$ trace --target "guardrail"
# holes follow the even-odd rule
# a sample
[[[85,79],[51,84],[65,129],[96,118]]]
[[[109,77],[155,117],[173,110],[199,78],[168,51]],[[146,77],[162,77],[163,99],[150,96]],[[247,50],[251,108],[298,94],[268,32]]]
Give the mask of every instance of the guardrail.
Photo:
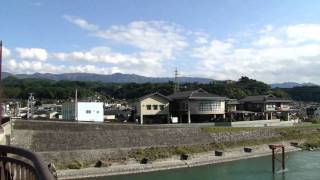
[[[32,151],[17,147],[0,145],[0,179],[3,180],[54,180],[56,179],[38,155]]]

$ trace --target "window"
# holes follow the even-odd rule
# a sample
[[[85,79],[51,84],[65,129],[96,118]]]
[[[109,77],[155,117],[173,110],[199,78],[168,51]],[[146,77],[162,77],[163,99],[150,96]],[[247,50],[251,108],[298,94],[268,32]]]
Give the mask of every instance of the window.
[[[146,104],[147,110],[151,110],[151,105],[147,105]]]
[[[205,102],[200,102],[199,105],[199,111],[212,111],[217,110],[221,108],[221,104],[220,101],[209,101],[207,102],[203,101]]]
[[[158,110],[158,105],[153,105],[153,110]]]
[[[160,105],[159,104],[160,110],[164,110],[164,105]]]
[[[86,110],[86,114],[91,114],[91,110]]]

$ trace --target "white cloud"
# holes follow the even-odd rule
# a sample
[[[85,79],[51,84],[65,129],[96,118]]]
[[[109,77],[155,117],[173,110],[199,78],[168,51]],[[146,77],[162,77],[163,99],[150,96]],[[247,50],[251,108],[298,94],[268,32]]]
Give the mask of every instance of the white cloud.
[[[69,52],[69,53],[64,52],[52,53],[52,57],[59,60],[66,61],[72,61],[78,63],[86,63],[93,64],[96,66],[106,66],[111,67],[111,73],[120,72],[133,73],[152,76],[159,75],[164,72],[162,71],[165,59],[161,53],[144,51],[131,54],[120,53],[118,52],[113,52],[110,48],[106,47],[95,47],[88,50],[80,51]],[[78,67],[78,70],[84,71],[85,67]],[[153,70],[157,69],[157,71]]]
[[[158,52],[162,54],[167,58],[172,58],[174,52],[182,50],[188,46],[188,44],[183,36],[180,34],[182,30],[177,25],[171,24],[165,22],[157,21],[134,21],[127,25],[113,26],[108,29],[104,30],[100,30],[95,33],[96,36],[109,40],[112,40],[119,43],[125,44],[141,49],[145,51],[154,51]]]
[[[218,40],[214,40],[208,45],[207,45],[195,48],[192,50],[194,51],[193,56],[202,59],[210,59],[214,60],[215,59],[219,59],[223,56],[224,56],[231,51],[230,50],[234,47],[233,46],[232,44],[228,42],[223,42]]]
[[[202,36],[198,37],[197,37],[195,41],[197,44],[204,44],[208,43],[208,39],[204,37],[200,37]]]
[[[195,66],[197,74],[211,77],[217,79],[233,79],[235,80],[244,75],[268,82],[298,81],[299,82],[307,81],[320,82],[319,76],[320,72],[316,70],[320,68],[320,44],[312,43],[294,46],[286,45],[280,47],[266,46],[257,48],[255,47],[244,48],[236,47],[235,45],[220,41],[215,40],[211,45],[194,48],[193,55],[199,58],[198,64]]]
[[[262,29],[258,32],[265,34],[266,33],[271,33],[269,32],[273,31],[274,27],[273,26],[269,24],[270,25],[267,25]]]
[[[99,29],[99,26],[92,24],[81,18],[74,16],[64,15],[63,18],[72,23],[78,26],[83,29],[87,30],[91,30],[94,31]]]
[[[94,47],[89,50],[83,51],[76,51],[68,53],[61,52],[57,53],[53,53],[53,57],[60,60],[85,61],[91,63],[98,63],[115,64],[126,63],[130,64],[134,64],[138,63],[136,57],[129,55],[118,53],[116,53],[112,52],[110,48],[106,47]]]
[[[3,58],[9,58],[10,57],[11,53],[10,49],[9,49],[5,47],[3,47],[2,52]]]
[[[24,59],[36,60],[43,61],[47,60],[48,56],[48,54],[46,50],[45,49],[37,48],[17,48],[15,49],[18,54],[19,58]]]
[[[295,43],[293,44],[309,41],[320,41],[320,24],[299,24],[297,25],[292,25],[287,27],[286,29],[286,33],[290,42]]]
[[[282,44],[282,40],[279,39],[275,37],[271,36],[261,36],[257,41],[253,42],[253,45],[258,46],[278,46]]]
[[[304,24],[290,25],[279,27],[268,25],[245,37],[231,36],[225,40],[217,39],[211,39],[209,35],[192,33],[174,24],[156,21],[135,21],[125,25],[112,26],[103,30],[97,26],[79,18],[72,17],[68,20],[84,29],[90,30],[90,33],[101,38],[123,45],[128,52],[116,51],[110,46],[100,46],[82,50],[67,52],[48,52],[44,49],[28,48],[16,48],[17,56],[8,50],[11,60],[7,61],[7,66],[11,68],[13,72],[50,72],[54,73],[71,72],[83,72],[107,74],[119,72],[126,73],[131,73],[150,76],[170,76],[171,72],[170,65],[188,67],[179,71],[184,72],[183,76],[194,75],[210,77],[216,79],[237,79],[243,75],[269,82],[292,81],[303,82],[308,81],[320,83],[320,24]]]

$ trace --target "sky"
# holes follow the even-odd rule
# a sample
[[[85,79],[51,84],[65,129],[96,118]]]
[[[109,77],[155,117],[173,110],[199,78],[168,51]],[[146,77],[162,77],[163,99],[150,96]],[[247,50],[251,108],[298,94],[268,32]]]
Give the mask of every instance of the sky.
[[[121,73],[134,74],[155,77],[172,77],[176,67],[181,76],[205,77],[220,80],[236,80],[243,76],[247,76],[267,83],[284,82],[311,82],[320,84],[320,18],[319,13],[320,1],[316,0],[219,0],[80,0],[1,0],[0,7],[0,38],[4,43],[3,58],[3,69],[8,72],[15,73],[68,73],[81,72],[103,74]]]

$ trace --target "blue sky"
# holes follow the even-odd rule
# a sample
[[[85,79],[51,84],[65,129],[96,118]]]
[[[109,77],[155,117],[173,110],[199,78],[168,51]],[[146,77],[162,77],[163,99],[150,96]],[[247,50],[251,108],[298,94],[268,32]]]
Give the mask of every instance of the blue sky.
[[[172,76],[176,66],[182,76],[198,76],[216,79],[230,79],[235,80],[243,76],[247,76],[270,83],[288,81],[320,83],[320,24],[319,13],[320,1],[312,1],[276,0],[272,1],[232,0],[217,1],[211,0],[163,0],[159,1],[143,0],[73,0],[40,1],[14,0],[2,0],[0,8],[0,37],[4,42],[4,70],[14,73],[25,73],[44,72],[57,73],[80,72],[107,74],[118,72],[125,73],[132,73],[149,76]]]

